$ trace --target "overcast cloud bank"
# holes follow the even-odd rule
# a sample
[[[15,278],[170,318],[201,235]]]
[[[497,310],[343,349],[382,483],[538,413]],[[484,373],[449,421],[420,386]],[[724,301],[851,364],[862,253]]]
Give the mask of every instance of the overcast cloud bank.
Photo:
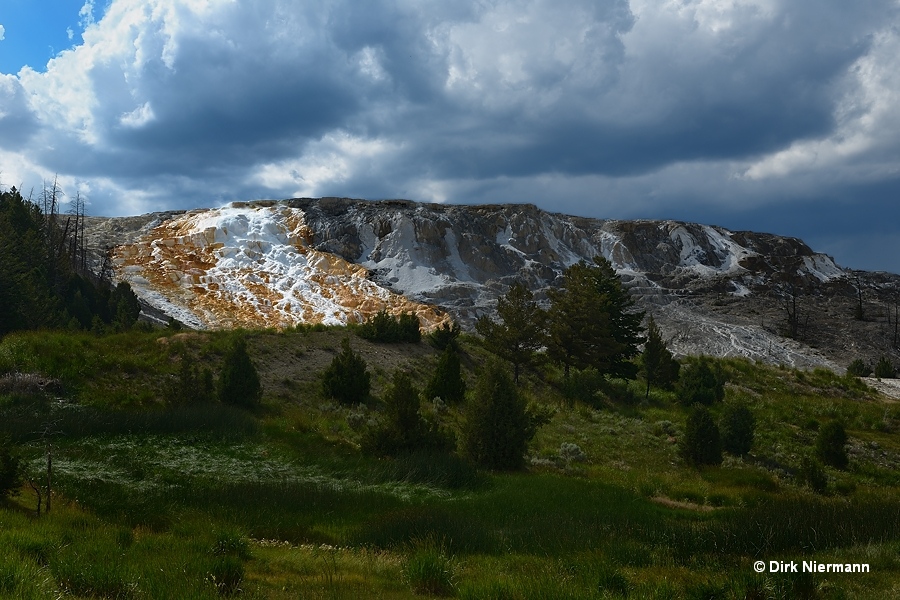
[[[798,236],[852,267],[900,271],[900,22],[898,1],[672,0],[438,2],[427,0],[322,1],[299,4],[291,0],[113,0],[101,16],[91,1],[80,12],[83,42],[59,54],[42,69],[0,75],[0,182],[29,188],[58,173],[64,190],[88,195],[92,214],[122,215],[264,197],[339,195],[444,202],[532,202],[546,209],[589,216],[623,218],[676,218]]]

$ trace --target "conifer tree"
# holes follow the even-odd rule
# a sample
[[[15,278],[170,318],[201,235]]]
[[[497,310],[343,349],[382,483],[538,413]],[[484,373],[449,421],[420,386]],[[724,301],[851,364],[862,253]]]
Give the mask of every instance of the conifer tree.
[[[537,429],[546,419],[529,411],[515,384],[501,364],[495,361],[490,361],[479,376],[465,412],[465,422],[462,433],[462,450],[464,455],[477,464],[488,469],[505,470],[520,469],[524,464],[524,454]]]
[[[431,399],[438,397],[448,404],[457,404],[464,399],[466,385],[461,373],[461,366],[458,352],[453,345],[448,345],[444,350],[439,359],[433,374],[424,391],[426,399]]]
[[[868,377],[872,372],[872,368],[861,359],[856,357],[848,366],[845,373],[850,376],[863,377]]]
[[[722,463],[722,449],[720,432],[708,409],[700,405],[695,405],[687,419],[684,432],[679,442],[680,454],[685,461],[694,466],[711,465],[718,465]]]
[[[547,315],[534,301],[532,292],[520,282],[515,282],[505,296],[498,298],[496,311],[500,321],[496,322],[483,315],[477,322],[476,330],[484,339],[486,347],[496,355],[513,364],[514,381],[518,383],[521,368],[529,366],[533,361],[536,351],[544,345],[544,327]]]
[[[891,379],[896,377],[896,370],[890,360],[884,356],[881,356],[876,364],[874,368],[874,376],[878,378],[887,378]]]
[[[664,387],[668,387],[677,380],[680,365],[674,358],[668,348],[655,321],[651,315],[648,322],[647,331],[647,336],[642,354],[642,364],[644,376],[646,380],[646,392],[645,397],[649,398],[649,392],[652,384]]]
[[[725,395],[725,389],[726,377],[720,365],[706,357],[701,357],[697,362],[687,365],[682,371],[675,391],[681,404],[690,405],[697,403],[705,405],[710,405],[723,399]]]
[[[258,374],[248,354],[246,342],[243,338],[239,338],[233,345],[226,356],[218,382],[218,392],[219,400],[224,404],[252,408],[259,404],[262,394],[262,390]]]
[[[352,405],[364,402],[368,399],[370,388],[370,377],[365,360],[353,351],[348,338],[343,338],[342,343],[342,350],[332,361],[323,374],[322,386],[323,394],[328,398],[333,398],[346,405]]]
[[[849,463],[849,459],[846,450],[847,436],[843,425],[838,421],[829,421],[820,428],[816,442],[816,452],[819,459],[826,464],[839,469],[845,469]]]
[[[747,405],[742,402],[729,402],[724,406],[720,421],[720,430],[723,450],[734,456],[744,456],[751,450],[755,433],[755,418]]]
[[[458,345],[457,340],[461,332],[460,325],[456,322],[449,323],[445,322],[441,326],[430,333],[428,337],[431,343],[439,350],[443,350],[450,346],[456,347]]]
[[[418,451],[449,452],[454,444],[453,437],[442,431],[434,424],[429,422],[420,415],[420,397],[408,374],[398,369],[392,376],[392,382],[384,396],[383,422],[364,436],[362,443],[363,449],[369,452],[385,456],[391,456]]]
[[[638,354],[643,313],[633,310],[634,301],[623,287],[610,262],[599,255],[592,264],[582,261],[564,270],[562,288],[547,291],[551,301],[548,331],[548,352],[553,359],[564,366],[567,380],[571,368],[595,368],[598,372],[624,378],[634,378],[637,369],[629,360]]]
[[[370,341],[384,343],[396,343],[400,342],[411,343],[418,343],[421,339],[420,321],[415,314],[409,313],[401,315],[397,318],[393,317],[385,308],[360,325],[357,331],[359,336]]]

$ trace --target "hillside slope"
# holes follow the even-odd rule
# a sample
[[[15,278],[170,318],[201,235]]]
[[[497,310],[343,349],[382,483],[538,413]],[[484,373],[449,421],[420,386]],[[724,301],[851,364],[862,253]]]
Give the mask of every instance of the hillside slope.
[[[114,244],[116,278],[129,280],[146,303],[197,328],[245,326],[283,326],[298,322],[344,323],[362,320],[383,307],[395,313],[415,311],[426,326],[441,322],[445,312],[465,326],[492,310],[497,297],[516,279],[525,281],[541,300],[544,289],[558,284],[563,268],[598,254],[607,257],[645,310],[653,311],[677,353],[687,354],[742,355],[771,363],[838,368],[857,356],[870,357],[892,353],[893,337],[887,325],[887,308],[899,288],[897,276],[848,272],[798,239],[754,232],[731,232],[720,227],[672,221],[625,221],[592,219],[549,213],[530,205],[471,206],[324,198],[234,204],[226,208],[118,219],[91,219],[90,236],[95,249]],[[787,304],[797,300],[796,339],[785,338]],[[852,321],[858,290],[862,288],[866,320]]]

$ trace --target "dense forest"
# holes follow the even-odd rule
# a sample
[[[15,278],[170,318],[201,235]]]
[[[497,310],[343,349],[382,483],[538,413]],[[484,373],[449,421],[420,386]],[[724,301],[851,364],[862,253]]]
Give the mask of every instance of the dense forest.
[[[17,329],[66,328],[75,330],[111,328],[115,330],[127,329],[136,322],[141,306],[125,282],[113,288],[107,279],[92,274],[88,269],[89,258],[83,244],[84,205],[79,195],[72,204],[71,214],[59,214],[61,192],[56,184],[42,192],[40,204],[24,198],[15,187],[0,193],[0,336]]]

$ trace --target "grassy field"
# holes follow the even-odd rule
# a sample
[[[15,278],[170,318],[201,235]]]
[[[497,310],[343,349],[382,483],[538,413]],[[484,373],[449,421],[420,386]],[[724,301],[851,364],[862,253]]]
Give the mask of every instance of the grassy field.
[[[346,408],[320,396],[319,375],[339,350],[345,330],[312,328],[286,332],[193,333],[137,332],[107,336],[46,332],[12,334],[0,341],[0,429],[18,444],[29,474],[40,484],[46,475],[47,446],[52,447],[54,492],[51,513],[35,516],[37,497],[28,484],[0,507],[0,598],[403,598],[445,596],[476,599],[641,598],[677,599],[900,598],[900,406],[851,379],[825,371],[803,372],[737,360],[720,361],[729,378],[725,401],[745,401],[757,418],[756,440],[749,456],[727,457],[721,467],[694,469],[680,460],[676,446],[688,413],[669,392],[654,390],[645,401],[641,381],[620,394],[632,402],[596,397],[589,403],[565,401],[559,390],[560,375],[550,368],[524,376],[521,388],[531,401],[554,409],[554,416],[531,443],[526,472],[480,473],[457,457],[412,456],[377,460],[359,452],[360,436],[378,414],[378,403]],[[233,335],[245,335],[264,388],[263,406],[253,413],[215,404],[170,406],[163,400],[185,356],[216,372]],[[439,356],[427,343],[380,345],[352,337],[352,345],[368,361],[377,397],[396,368],[408,368],[421,387]],[[815,494],[800,477],[802,461],[812,453],[819,426],[839,418],[849,433],[850,468],[840,471],[826,467],[827,489]],[[870,573],[755,573],[754,561],[770,562],[868,563]],[[463,365],[470,383],[487,353],[473,340],[463,339]],[[422,407],[451,428],[461,422],[460,409],[424,403]]]

